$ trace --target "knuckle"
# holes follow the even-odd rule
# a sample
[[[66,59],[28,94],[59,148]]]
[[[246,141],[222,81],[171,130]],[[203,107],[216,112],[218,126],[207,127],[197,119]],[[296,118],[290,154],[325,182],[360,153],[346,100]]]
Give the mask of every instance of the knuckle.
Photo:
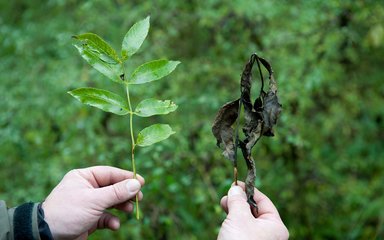
[[[68,177],[77,175],[79,171],[77,170],[79,169],[74,169],[70,170],[70,171],[66,173],[64,177]]]
[[[126,198],[124,192],[120,189],[122,188],[119,188],[118,184],[116,184],[112,186],[112,190],[115,197],[118,202],[122,202],[126,200]]]

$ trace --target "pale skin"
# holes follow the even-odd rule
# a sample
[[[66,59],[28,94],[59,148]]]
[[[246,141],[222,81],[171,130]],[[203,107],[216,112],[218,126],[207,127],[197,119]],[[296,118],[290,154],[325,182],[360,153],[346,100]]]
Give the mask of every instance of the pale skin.
[[[52,234],[55,240],[68,239],[87,239],[89,235],[97,229],[107,228],[113,230],[119,229],[120,225],[120,220],[115,216],[107,212],[107,209],[114,208],[126,212],[132,212],[133,208],[133,202],[137,193],[142,200],[143,195],[140,190],[144,183],[144,178],[138,175],[135,180],[132,172],[112,167],[104,166],[93,167],[73,170],[67,173],[62,180],[53,190],[42,204],[45,215],[45,219],[49,226]]]
[[[254,199],[258,206],[258,213],[254,210],[250,209],[244,189],[245,186],[243,182],[238,182],[238,186],[232,186],[229,191],[227,196],[224,196],[221,200],[221,205],[224,210],[228,214],[222,225],[219,233],[218,240],[251,240],[255,239],[270,240],[284,240],[289,238],[289,233],[286,227],[282,221],[276,208],[270,199],[256,188],[254,190]]]
[[[108,166],[97,166],[88,168],[73,170],[67,173],[59,184],[53,190],[42,204],[45,215],[45,219],[55,240],[68,239],[87,239],[89,235],[98,229],[106,229],[116,230],[120,228],[120,220],[106,210],[113,208],[129,213],[133,211],[133,203],[135,196],[139,195],[139,201],[144,197],[140,190],[144,183],[144,179],[139,174],[135,180],[132,172]],[[222,225],[218,238],[219,240],[273,239],[288,239],[289,233],[272,202],[261,192],[255,189],[255,200],[260,208],[256,219],[252,213],[246,200],[244,189],[244,183],[239,182],[239,186],[232,186],[228,193],[221,201],[221,206],[228,214]]]

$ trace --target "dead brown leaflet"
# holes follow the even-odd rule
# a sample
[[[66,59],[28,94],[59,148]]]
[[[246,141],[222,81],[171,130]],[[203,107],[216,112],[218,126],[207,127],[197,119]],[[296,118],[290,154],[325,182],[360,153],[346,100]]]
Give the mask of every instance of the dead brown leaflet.
[[[254,146],[262,136],[274,137],[273,127],[276,123],[283,106],[279,103],[277,95],[277,84],[274,78],[272,68],[268,61],[260,57],[256,54],[252,54],[241,75],[240,88],[241,95],[239,99],[230,102],[221,107],[217,114],[212,127],[212,131],[217,141],[217,146],[224,148],[223,155],[232,162],[234,169],[234,176],[235,184],[237,184],[237,148],[240,148],[243,156],[247,165],[248,171],[245,182],[246,186],[246,193],[249,204],[257,210],[257,206],[253,196],[254,190],[254,185],[256,177],[256,169],[254,160],[251,153]],[[259,95],[253,104],[251,100],[251,91],[252,83],[251,79],[253,64],[257,62],[260,76],[261,84]],[[238,132],[240,124],[239,114],[243,105],[244,109],[244,124],[242,129],[246,139],[240,140]],[[264,92],[264,80],[261,69],[260,63],[266,68],[269,74],[269,87],[268,92]],[[235,129],[232,127],[237,121]]]

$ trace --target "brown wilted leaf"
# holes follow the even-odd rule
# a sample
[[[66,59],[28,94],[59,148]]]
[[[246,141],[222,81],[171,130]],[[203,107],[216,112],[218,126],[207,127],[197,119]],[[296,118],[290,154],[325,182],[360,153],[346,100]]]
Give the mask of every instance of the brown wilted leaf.
[[[277,95],[277,84],[274,78],[273,71],[271,65],[265,59],[261,58],[259,58],[260,62],[265,66],[269,73],[269,89],[267,93],[264,97],[264,103],[263,112],[262,110],[264,124],[263,129],[263,135],[266,136],[274,136],[273,127],[277,122],[277,120],[282,110],[282,105],[279,103]]]
[[[247,165],[248,171],[247,176],[245,181],[246,185],[246,192],[249,204],[257,210],[257,206],[253,197],[254,187],[256,176],[256,169],[254,160],[251,153],[254,146],[262,136],[274,136],[273,129],[282,110],[282,105],[279,103],[277,95],[277,84],[274,78],[272,68],[268,61],[259,57],[255,54],[252,54],[250,59],[244,68],[241,78],[241,98],[226,104],[219,110],[213,125],[212,131],[217,140],[217,146],[224,146],[224,156],[232,161],[235,168],[237,167],[236,154],[236,148],[239,147],[242,151],[243,156]],[[261,85],[259,94],[253,105],[251,101],[252,73],[252,68],[255,62],[257,62],[261,79]],[[238,139],[237,128],[235,132],[232,126],[237,120],[239,113],[239,104],[244,106],[244,125],[242,128],[245,136],[245,140]],[[268,70],[269,76],[269,88],[267,92],[264,91],[264,81],[260,67],[260,63]],[[233,140],[235,134],[237,140]]]
[[[262,128],[262,123],[263,119],[260,111],[255,111],[253,106],[251,102],[251,96],[250,96],[252,84],[251,80],[252,74],[252,67],[256,59],[253,54],[251,58],[244,68],[241,78],[241,87],[242,91],[241,96],[241,100],[244,106],[244,113],[245,121],[243,131],[246,137],[244,141],[249,156],[251,154],[251,150],[261,136]]]
[[[263,122],[264,120],[263,129],[263,135],[266,136],[274,136],[273,127],[276,123],[282,109],[282,106],[278,101],[277,95],[272,92],[273,91],[269,91],[264,99],[264,108],[262,113],[263,115]]]
[[[217,141],[217,147],[224,147],[223,155],[234,163],[235,161],[235,144],[233,140],[234,136],[234,130],[232,126],[238,117],[239,99],[228,103],[227,103],[219,109],[219,111],[216,116],[212,127],[212,131]]]

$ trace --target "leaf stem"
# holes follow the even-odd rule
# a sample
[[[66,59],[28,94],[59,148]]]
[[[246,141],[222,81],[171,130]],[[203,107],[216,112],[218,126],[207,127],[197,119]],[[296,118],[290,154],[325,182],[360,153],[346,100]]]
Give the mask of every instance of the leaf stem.
[[[131,150],[131,157],[132,165],[134,176],[134,178],[137,178],[136,172],[136,168],[134,155],[135,145],[134,135],[133,128],[133,112],[131,103],[130,98],[129,90],[129,86],[130,85],[126,84],[126,92],[129,109],[130,113],[129,112],[130,118],[129,116],[130,131],[132,147]],[[140,219],[140,213],[139,208],[138,195],[136,195],[136,218],[139,219]]]
[[[131,150],[132,156],[132,161],[134,176],[136,179],[136,171],[134,157],[135,142],[134,138],[133,125],[133,113],[131,104],[130,99],[129,88],[127,83],[126,87],[127,99],[130,112],[129,111],[130,118],[129,122],[130,126],[130,131],[132,146],[132,152]]]

